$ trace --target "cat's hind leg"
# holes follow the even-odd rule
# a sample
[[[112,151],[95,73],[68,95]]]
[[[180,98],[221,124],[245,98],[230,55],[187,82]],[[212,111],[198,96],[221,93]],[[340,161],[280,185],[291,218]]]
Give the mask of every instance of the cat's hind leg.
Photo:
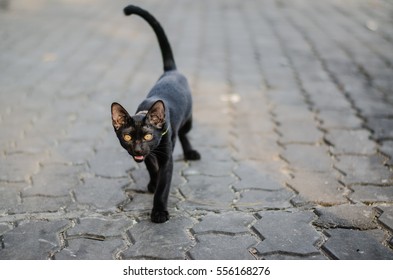
[[[180,128],[178,133],[179,139],[181,143],[185,159],[188,160],[199,160],[201,157],[198,151],[194,150],[186,134],[191,130],[192,126],[192,118],[191,116],[181,128]]]

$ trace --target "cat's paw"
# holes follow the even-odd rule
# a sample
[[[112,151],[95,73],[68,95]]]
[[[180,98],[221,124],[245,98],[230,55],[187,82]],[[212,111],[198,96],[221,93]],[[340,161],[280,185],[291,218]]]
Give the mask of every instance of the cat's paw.
[[[201,158],[201,156],[198,151],[194,150],[190,150],[184,153],[184,155],[185,159],[188,160],[200,160]]]
[[[154,223],[163,223],[169,220],[169,213],[166,211],[155,211],[153,210],[151,214],[151,221]]]

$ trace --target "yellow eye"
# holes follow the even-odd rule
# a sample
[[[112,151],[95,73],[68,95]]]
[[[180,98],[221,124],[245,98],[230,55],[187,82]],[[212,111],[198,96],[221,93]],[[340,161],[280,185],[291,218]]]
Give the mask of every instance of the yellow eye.
[[[123,135],[123,139],[127,142],[131,141],[132,137],[130,135],[126,134],[127,135]]]
[[[153,135],[151,134],[146,134],[144,137],[145,140],[147,141],[151,141],[153,139]]]

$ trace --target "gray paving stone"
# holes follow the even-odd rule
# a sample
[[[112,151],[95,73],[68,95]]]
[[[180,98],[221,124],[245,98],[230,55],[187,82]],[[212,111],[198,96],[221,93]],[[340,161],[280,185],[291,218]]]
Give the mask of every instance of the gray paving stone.
[[[348,202],[344,195],[345,191],[343,187],[334,176],[334,173],[324,173],[326,172],[317,173],[310,171],[299,171],[294,174],[294,178],[286,182],[292,188],[298,192],[297,197],[293,199],[296,204],[311,203],[315,203],[325,205],[333,205]]]
[[[276,137],[272,132],[263,134],[260,133],[256,134],[247,132],[243,134],[245,135],[238,134],[233,140],[231,144],[234,148],[233,157],[237,162],[253,160],[258,161],[271,161],[278,157],[278,153],[279,147]],[[246,145],[243,143],[247,143]]]
[[[356,116],[354,112],[346,110],[321,110],[318,114],[318,118],[322,121],[322,126],[326,129],[360,129],[362,126],[362,120]]]
[[[391,231],[393,231],[393,209],[392,209],[388,207],[377,207],[383,211],[383,212],[379,218],[378,217],[379,222],[380,222],[387,228]]]
[[[269,90],[270,94],[269,93],[269,98],[272,103],[276,105],[282,104],[286,105],[297,106],[304,106],[304,97],[301,95],[300,90],[295,87],[292,89],[288,89],[282,90],[284,89],[273,88]]]
[[[275,105],[274,110],[275,120],[279,123],[285,123],[293,121],[297,121],[299,122],[304,121],[308,123],[312,124],[315,118],[315,115],[309,109],[304,101],[303,95],[299,91],[298,93],[299,97],[297,97],[303,101],[299,104],[289,105],[284,103],[279,103]]]
[[[393,141],[383,141],[380,149],[383,153],[389,157],[388,161],[387,159],[387,164],[390,164],[388,165],[393,166]]]
[[[321,146],[317,146],[293,144],[294,145],[286,145],[284,152],[282,154],[285,159],[289,161],[290,167],[296,170],[303,171],[325,172],[330,171],[332,166],[332,162],[327,150]]]
[[[184,259],[186,251],[192,246],[193,242],[190,235],[186,230],[193,226],[193,220],[186,217],[173,217],[164,224],[153,224],[149,219],[141,221],[128,230],[129,234],[134,244],[124,251],[122,253],[124,259]],[[176,243],[172,241],[176,239]]]
[[[364,230],[377,228],[376,218],[377,214],[375,210],[374,211],[372,207],[363,205],[351,205],[346,204],[330,207],[318,207],[315,211],[319,218],[313,223],[319,227],[330,228],[350,228]]]
[[[235,129],[236,133],[241,136],[239,137],[244,136],[248,138],[253,134],[267,134],[271,133],[274,129],[275,125],[270,121],[268,112],[262,112],[263,110],[267,110],[257,104],[253,104],[251,105],[247,105],[247,109],[241,110],[237,107],[240,112],[246,111],[250,117],[246,118],[237,118],[234,120],[236,125]],[[250,112],[253,107],[258,108],[258,113]],[[254,99],[254,102],[259,103],[255,101],[260,99]],[[259,120],[257,121],[249,121],[251,120]],[[266,115],[262,117],[262,115]]]
[[[349,101],[342,97],[342,93],[337,90],[334,85],[330,85],[325,82],[321,83],[312,83],[308,82],[307,87],[307,91],[310,95],[310,99],[311,99],[315,108],[322,111],[325,110],[337,110],[349,112],[351,111],[352,107]]]
[[[378,139],[393,139],[393,119],[391,118],[369,118],[367,119],[367,123],[366,125],[372,129],[373,133],[373,138]],[[393,111],[393,107],[392,105],[392,109]]]
[[[208,234],[204,235],[196,235],[197,243],[189,252],[190,258],[197,260],[250,260],[255,259],[248,250],[251,247],[255,245],[257,241],[254,237],[250,235],[232,236],[217,234]]]
[[[129,179],[125,178],[105,178],[93,177],[84,179],[84,184],[79,186],[75,190],[75,194],[77,202],[82,204],[86,204],[91,206],[99,210],[104,211],[104,210],[115,211],[118,205],[127,198],[125,195],[123,188],[129,184]]]
[[[17,259],[32,260],[49,259],[54,252],[60,249],[60,243],[58,237],[58,233],[65,229],[70,223],[65,220],[53,221],[49,222],[45,221],[36,221],[32,220],[20,224],[12,230],[7,232],[3,235],[3,245],[0,249],[0,259],[16,260]]]
[[[284,173],[281,161],[277,160],[270,160],[269,162],[261,161],[244,161],[240,162],[238,166],[234,170],[235,175],[239,177],[239,181],[235,182],[234,186],[236,190],[251,189],[276,190],[281,190],[287,177]]]
[[[8,155],[0,161],[0,180],[10,182],[23,182],[28,181],[31,176],[39,171],[39,162],[45,158],[44,156],[40,155],[29,154],[23,153],[16,153],[14,154]]]
[[[229,176],[232,174],[232,170],[234,167],[234,163],[231,161],[205,161],[203,158],[202,160],[193,162],[190,162],[190,167],[185,169],[183,172],[184,176],[199,174],[209,176]]]
[[[392,112],[392,106],[384,101],[370,98],[363,98],[358,100],[357,99],[357,103],[358,109],[359,107],[362,112],[362,114],[368,117],[386,117],[391,116]]]
[[[0,182],[0,194],[1,192],[0,201],[0,213],[6,213],[11,209],[12,209],[17,206],[20,201],[20,191],[28,185],[25,183],[14,183]]]
[[[227,162],[232,160],[232,156],[233,156],[230,150],[226,147],[214,147],[214,148],[206,146],[198,146],[197,149],[200,154],[201,154],[203,163],[204,162],[210,162],[225,161]]]
[[[41,195],[54,196],[67,196],[71,190],[80,185],[80,174],[85,170],[83,166],[76,166],[61,164],[45,164],[37,174],[32,177],[33,182],[32,187],[25,190],[21,193],[25,196]]]
[[[287,208],[292,206],[290,199],[293,197],[294,193],[284,188],[280,190],[269,191],[261,190],[245,190],[240,192],[240,197],[234,204],[235,207],[243,211],[258,211],[264,209],[280,209]]]
[[[113,148],[102,149],[98,150],[96,154],[92,158],[88,160],[91,171],[98,176],[114,178],[117,177],[127,177],[127,171],[131,169],[131,168],[135,168],[137,164],[127,152],[122,148],[117,147]]]
[[[386,167],[382,165],[382,159],[376,155],[370,156],[338,156],[338,162],[334,164],[338,169],[343,171],[346,175],[341,179],[346,185],[355,184],[363,184],[367,183],[372,184],[389,184],[393,183],[393,176],[391,172]]]
[[[11,226],[7,224],[3,223],[0,223],[0,236],[1,236],[8,231],[11,230]]]
[[[68,207],[72,202],[71,196],[66,196],[51,197],[45,196],[36,196],[22,197],[21,203],[17,205],[10,210],[10,213],[37,213],[54,212],[61,211]]]
[[[77,224],[72,228],[66,231],[67,237],[82,236],[90,236],[88,235],[103,236],[106,240],[108,237],[121,236],[133,223],[133,221],[128,219],[123,218],[109,217],[111,218],[101,217],[94,218],[90,217],[85,217],[78,220]]]
[[[50,151],[51,156],[48,161],[53,162],[58,162],[58,163],[62,162],[72,164],[85,164],[88,158],[92,156],[94,152],[92,147],[83,142],[67,141],[62,141],[61,143]]]
[[[250,232],[248,226],[256,219],[250,214],[239,212],[226,212],[228,213],[214,214],[209,214],[203,217],[199,223],[192,228],[192,232],[197,234],[213,232],[218,233],[228,233],[233,234],[246,233]]]
[[[367,203],[386,202],[392,202],[393,196],[393,186],[357,186],[357,185],[352,187],[353,192],[350,196],[350,198],[354,201],[359,201]]]
[[[194,207],[206,209],[230,209],[234,199],[235,199],[235,193],[232,191],[231,186],[235,180],[235,178],[229,177],[213,177],[198,175],[193,176],[188,176],[188,184],[180,187],[179,189],[185,197],[185,202],[181,204],[183,208]]]
[[[87,238],[77,238],[73,239],[67,240],[67,247],[63,249],[58,253],[56,253],[54,258],[57,260],[107,260],[114,259],[116,254],[124,245],[124,244],[121,238],[115,239],[107,239],[103,241],[100,241]]]
[[[374,142],[370,140],[370,133],[365,130],[329,130],[327,134],[326,138],[329,142],[333,144],[331,151],[335,154],[356,154],[360,155],[365,154],[375,154],[377,146]]]
[[[314,214],[310,212],[300,212],[270,211],[268,212],[259,212],[261,219],[256,222],[253,227],[263,238],[263,241],[255,247],[261,255],[276,253],[289,253],[302,254],[319,253],[318,249],[314,246],[321,238],[320,234],[311,226],[311,223],[314,218]]]
[[[378,229],[362,231],[347,229],[334,229],[326,231],[326,233],[329,238],[322,247],[332,258],[336,258],[342,260],[366,260],[391,259],[393,258],[393,254],[392,250],[382,245],[381,243],[385,237],[385,235],[382,231]]]
[[[316,122],[311,120],[292,120],[284,123],[281,123],[278,129],[281,135],[280,142],[285,144],[290,143],[300,143],[313,145],[312,144],[318,143],[322,140],[323,136],[322,132],[316,128]]]

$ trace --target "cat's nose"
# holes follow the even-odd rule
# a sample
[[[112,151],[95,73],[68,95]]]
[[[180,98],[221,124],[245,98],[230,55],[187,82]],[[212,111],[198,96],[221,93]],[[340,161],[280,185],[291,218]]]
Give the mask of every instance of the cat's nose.
[[[137,154],[141,154],[142,153],[142,149],[140,144],[136,144],[134,148],[134,152]]]

